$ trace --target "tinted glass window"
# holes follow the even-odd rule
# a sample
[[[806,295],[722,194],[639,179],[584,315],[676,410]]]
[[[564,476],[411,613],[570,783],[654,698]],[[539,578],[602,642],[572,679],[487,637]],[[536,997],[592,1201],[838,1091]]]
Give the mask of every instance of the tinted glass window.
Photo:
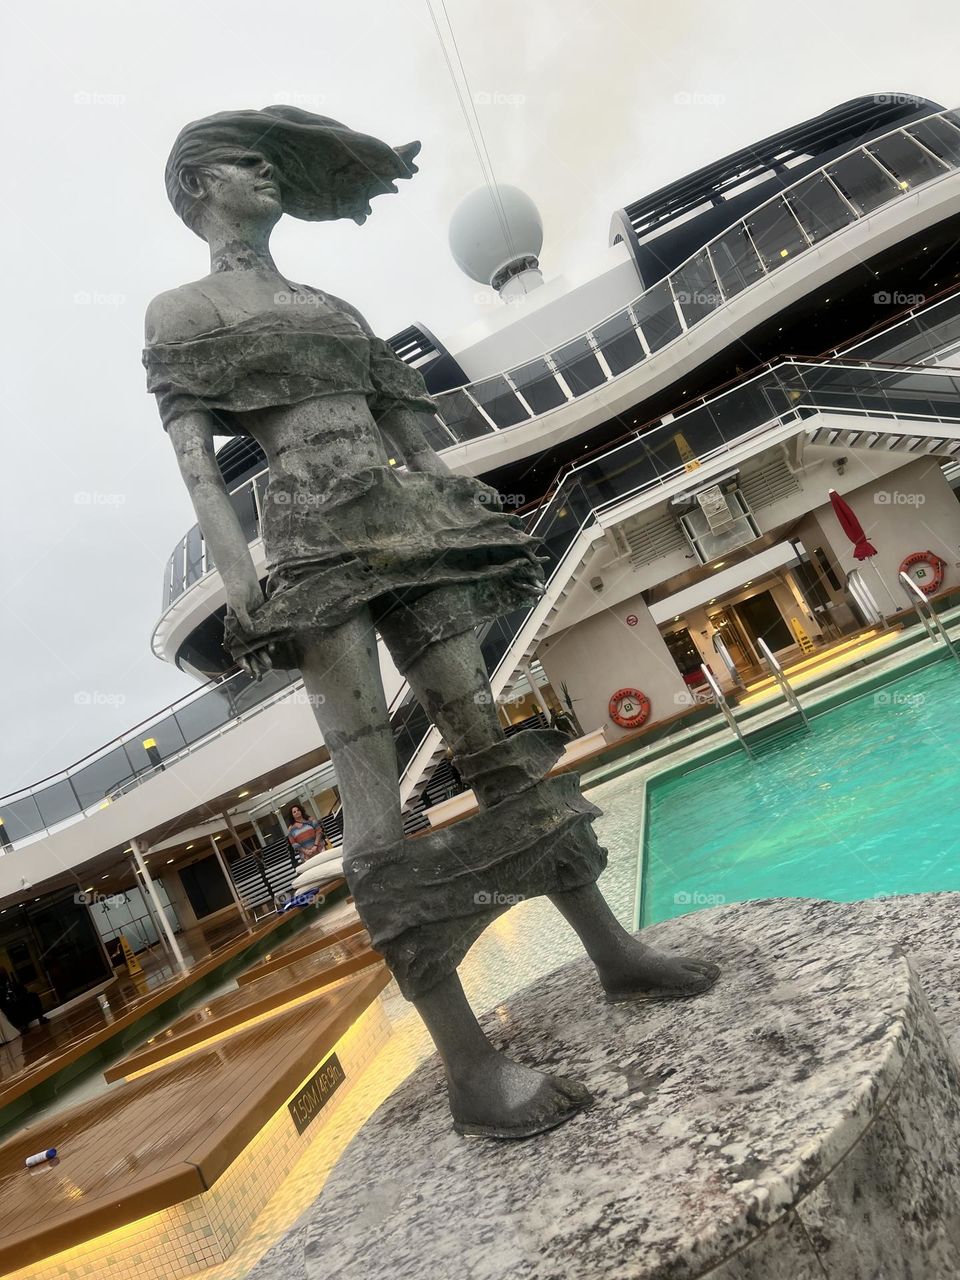
[[[725,296],[729,298],[762,277],[765,273],[759,257],[742,225],[738,223],[710,244],[710,252]]]
[[[503,377],[499,375],[471,385],[471,393],[498,427],[506,428],[527,420],[530,416],[516,394]]]
[[[894,179],[871,158],[863,153],[856,153],[842,159],[829,167],[828,173],[859,212],[865,214],[880,206],[898,194],[899,189]]]
[[[945,166],[916,143],[913,139],[901,134],[892,134],[868,145],[866,149],[874,156],[903,184],[911,185],[925,182],[945,172]]]
[[[906,131],[941,159],[952,166],[960,164],[960,130],[946,120],[936,117],[906,127]]]
[[[611,371],[615,375],[620,374],[643,359],[645,354],[629,312],[625,311],[597,325],[592,332]]]
[[[544,413],[566,402],[567,398],[554,373],[542,358],[510,371],[511,378],[535,415]]]
[[[785,198],[809,237],[815,242],[833,233],[857,219],[856,215],[824,174],[818,174],[797,185]]]
[[[672,295],[668,283],[664,281],[649,290],[633,304],[634,312],[649,349],[656,351],[681,333],[682,329]]]
[[[579,338],[552,353],[555,362],[572,394],[578,396],[606,381],[604,372],[586,338]]]
[[[748,230],[764,263],[769,270],[780,266],[789,258],[804,250],[807,244],[797,220],[784,200],[779,199],[757,210],[746,219]]]
[[[493,429],[478,411],[475,405],[463,391],[455,390],[438,397],[437,401],[440,414],[446,426],[457,441],[464,441],[492,433]],[[500,380],[502,387],[507,386]]]
[[[702,251],[672,274],[673,291],[687,325],[691,326],[722,304],[723,298],[707,253]]]

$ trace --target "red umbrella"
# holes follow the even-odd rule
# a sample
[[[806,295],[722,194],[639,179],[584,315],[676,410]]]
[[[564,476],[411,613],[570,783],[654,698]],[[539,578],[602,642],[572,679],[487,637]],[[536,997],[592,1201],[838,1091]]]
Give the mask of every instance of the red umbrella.
[[[877,555],[877,550],[868,539],[860,521],[850,506],[836,490],[830,488],[829,495],[834,512],[843,531],[854,546],[854,557],[859,561],[867,560]],[[875,564],[874,569],[895,610],[900,608]]]
[[[877,549],[870,543],[858,518],[850,506],[836,490],[830,488],[829,495],[832,506],[841,527],[854,546],[854,557],[859,561],[865,560],[877,554]]]

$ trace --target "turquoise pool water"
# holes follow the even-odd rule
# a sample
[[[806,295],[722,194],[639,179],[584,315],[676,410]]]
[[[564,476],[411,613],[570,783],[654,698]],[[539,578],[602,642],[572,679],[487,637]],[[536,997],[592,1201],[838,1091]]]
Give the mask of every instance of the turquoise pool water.
[[[773,896],[812,896],[844,901],[887,894],[960,889],[960,666],[944,661],[906,676],[811,720],[812,732],[751,762],[743,753],[649,785],[642,923],[646,924],[718,903]]]

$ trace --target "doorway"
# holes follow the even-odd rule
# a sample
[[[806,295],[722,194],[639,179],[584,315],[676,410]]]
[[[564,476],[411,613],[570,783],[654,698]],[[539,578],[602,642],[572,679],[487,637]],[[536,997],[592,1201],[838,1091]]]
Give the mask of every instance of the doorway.
[[[794,646],[797,642],[790,629],[783,618],[771,592],[766,590],[738,603],[735,607],[751,640],[762,639],[771,650],[775,652]]]

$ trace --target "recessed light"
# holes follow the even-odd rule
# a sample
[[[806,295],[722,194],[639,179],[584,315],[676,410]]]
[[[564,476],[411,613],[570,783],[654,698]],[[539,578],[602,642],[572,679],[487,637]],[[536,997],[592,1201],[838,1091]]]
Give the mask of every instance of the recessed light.
[[[101,876],[101,879],[105,879],[109,878],[109,873],[105,873],[105,874]]]
[[[186,850],[190,850],[194,847],[193,843],[186,845]]]
[[[238,798],[242,798],[247,796],[250,794],[249,790],[245,790],[238,793]]]
[[[168,860],[166,865],[171,865],[174,861],[174,859],[169,859],[171,860]]]

